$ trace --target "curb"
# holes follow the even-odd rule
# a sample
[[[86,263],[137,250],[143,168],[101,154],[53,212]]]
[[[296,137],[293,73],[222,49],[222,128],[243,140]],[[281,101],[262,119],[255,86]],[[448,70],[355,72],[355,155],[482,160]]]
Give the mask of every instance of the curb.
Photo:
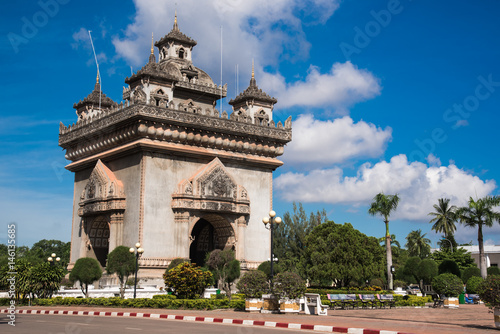
[[[401,332],[360,328],[353,328],[330,326],[279,322],[235,319],[189,316],[161,314],[147,313],[125,312],[106,312],[88,311],[48,310],[16,310],[16,314],[35,314],[58,315],[102,316],[123,317],[151,318],[197,322],[228,324],[250,326],[259,326],[273,328],[283,328],[305,330],[311,330],[321,332],[337,333],[360,334],[412,334]],[[11,313],[6,309],[1,309],[0,313],[6,314]]]

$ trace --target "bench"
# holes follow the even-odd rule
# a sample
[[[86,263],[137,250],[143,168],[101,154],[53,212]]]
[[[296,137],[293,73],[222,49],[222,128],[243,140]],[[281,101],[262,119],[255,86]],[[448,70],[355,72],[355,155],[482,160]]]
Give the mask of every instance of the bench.
[[[478,304],[480,299],[479,295],[475,294],[467,294],[466,293],[465,298],[466,303],[473,304]]]
[[[340,307],[342,306],[341,301],[341,299],[339,295],[337,294],[327,294],[327,297],[330,302],[331,305],[330,306],[331,309],[335,309],[336,307]]]
[[[359,295],[360,299],[362,308],[367,308],[368,306],[372,306],[370,307],[373,308],[377,306],[377,300],[373,294],[361,294]]]
[[[433,294],[432,297],[434,303],[432,307],[435,308],[439,307],[444,306],[444,296],[440,298],[441,297],[437,294]]]
[[[377,298],[380,303],[381,303],[381,307],[385,308],[386,304],[387,305],[391,308],[394,306],[395,308],[395,303],[394,296],[390,294],[378,295],[377,293]]]
[[[328,306],[321,303],[321,299],[319,294],[305,293],[304,295],[305,299],[305,303],[304,305],[306,314],[325,315],[327,315]]]

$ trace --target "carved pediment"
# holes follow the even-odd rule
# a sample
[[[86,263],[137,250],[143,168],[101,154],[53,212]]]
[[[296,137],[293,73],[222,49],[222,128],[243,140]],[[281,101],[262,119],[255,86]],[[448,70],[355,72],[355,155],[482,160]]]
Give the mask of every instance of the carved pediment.
[[[110,169],[103,164],[101,160],[98,160],[92,172],[84,189],[81,194],[80,198],[78,214],[81,216],[119,210],[123,211],[125,208],[125,196],[123,184],[114,174]]]
[[[228,212],[249,213],[249,201],[246,189],[242,186],[237,184],[236,182],[219,159],[216,158],[201,169],[190,178],[183,180],[178,184],[176,192],[172,196],[172,208],[179,208],[196,209],[217,212]]]

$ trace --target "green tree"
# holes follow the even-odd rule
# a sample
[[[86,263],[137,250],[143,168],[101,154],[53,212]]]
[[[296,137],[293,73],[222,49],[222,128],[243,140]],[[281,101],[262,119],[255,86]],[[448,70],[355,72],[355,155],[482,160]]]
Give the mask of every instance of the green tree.
[[[374,198],[368,211],[369,214],[373,216],[378,215],[383,216],[386,229],[386,236],[385,234],[386,242],[385,244],[386,248],[386,269],[388,281],[388,286],[391,291],[393,288],[393,279],[391,270],[392,264],[392,258],[391,239],[389,229],[389,219],[391,212],[396,210],[399,202],[399,198],[397,194],[395,195],[385,195],[382,193],[378,193]]]
[[[269,284],[266,275],[263,271],[257,270],[253,270],[245,273],[238,282],[236,286],[240,293],[244,293],[247,298],[259,298],[265,293],[269,293]]]
[[[430,239],[424,237],[427,235],[422,233],[421,229],[410,232],[406,238],[407,241],[405,246],[408,250],[410,256],[417,256],[422,259],[427,257],[430,253],[431,248],[430,245]]]
[[[457,297],[463,290],[463,283],[459,277],[451,273],[445,273],[437,276],[433,279],[432,284],[432,288],[437,294],[444,295],[447,297]]]
[[[434,277],[438,276],[438,266],[436,262],[433,260],[428,258],[422,260],[419,265],[418,278],[423,281],[423,284],[431,284]]]
[[[349,223],[339,224],[330,221],[316,226],[306,238],[306,248],[301,260],[301,266],[305,269],[306,277],[314,284],[324,285],[334,283],[338,286],[348,286],[351,281],[364,282],[375,277],[381,277],[383,273],[384,254],[382,248],[375,237],[369,237],[354,228]]]
[[[488,267],[487,269],[487,273],[488,277],[490,275],[500,275],[500,268],[496,267]]]
[[[430,257],[438,263],[438,265],[445,260],[451,260],[455,262],[458,266],[461,271],[465,270],[467,268],[475,265],[474,259],[471,256],[470,252],[469,252],[463,248],[459,248],[452,253],[447,250],[441,250],[433,252]]]
[[[451,273],[459,277],[461,277],[461,272],[456,262],[452,260],[444,260],[439,264],[438,269],[439,274],[450,273]]]
[[[51,298],[53,294],[59,290],[61,283],[62,278],[64,277],[65,271],[62,266],[56,264],[52,264],[46,261],[46,262],[36,265],[31,267],[29,271],[29,284],[31,285],[30,290],[36,297],[41,298]]]
[[[33,263],[42,263],[47,262],[47,258],[51,256],[52,253],[55,253],[61,259],[60,264],[64,269],[69,262],[71,242],[63,242],[59,240],[49,240],[43,239],[33,244],[31,248],[28,253],[29,260]]]
[[[32,296],[33,289],[30,275],[32,266],[30,262],[26,259],[22,258],[17,258],[15,261],[14,268],[10,268],[9,264],[5,264],[2,268],[0,272],[0,286],[7,288],[10,284],[10,280],[13,276],[7,273],[11,272],[15,272],[15,299],[18,301],[24,300],[28,298],[28,296]]]
[[[479,262],[479,266],[482,278],[485,279],[487,275],[487,270],[486,259],[484,251],[483,236],[483,227],[492,227],[495,221],[500,222],[500,212],[494,210],[494,208],[500,205],[500,196],[487,196],[476,200],[470,197],[467,207],[462,207],[457,210],[457,215],[461,223],[469,227],[478,229]]]
[[[274,253],[279,262],[280,270],[285,271],[292,271],[304,275],[303,269],[297,266],[304,251],[305,247],[305,242],[307,235],[311,232],[314,227],[319,225],[327,220],[325,209],[312,214],[312,211],[308,217],[301,203],[297,207],[296,203],[293,203],[293,213],[286,212],[283,216],[283,223],[279,225],[274,234]]]
[[[391,245],[393,248],[393,253],[394,251],[394,246],[398,248],[401,248],[401,246],[398,240],[396,240],[396,236],[395,234],[391,234],[390,239],[391,237]],[[378,238],[379,243],[383,243],[381,244],[385,245],[386,238],[385,236],[383,237]]]
[[[452,234],[450,235],[449,235],[440,239],[437,243],[441,251],[442,250],[451,252],[455,252],[457,249],[458,245],[453,234]]]
[[[108,254],[106,271],[110,274],[116,273],[119,279],[120,283],[120,294],[121,298],[124,298],[125,290],[124,286],[129,276],[135,272],[136,265],[135,264],[136,260],[134,255],[129,252],[129,248],[122,246],[117,246],[112,252]]]
[[[264,261],[266,262],[262,262],[258,267],[257,270],[262,271],[267,275],[268,279],[272,278],[271,277],[270,261]],[[273,266],[273,271],[275,275],[279,273],[284,272],[282,271],[280,263],[274,263]]]
[[[216,249],[209,253],[207,259],[206,264],[217,281],[219,289],[223,289],[228,297],[232,296],[231,295],[231,285],[240,275],[240,262],[235,259],[234,251],[230,250],[223,250]]]
[[[428,214],[434,217],[430,221],[431,225],[433,222],[434,224],[431,229],[439,233],[443,233],[445,238],[454,241],[454,232],[456,231],[456,227],[457,215],[456,216],[457,207],[453,205],[450,205],[450,199],[444,198],[438,199],[438,204],[433,205],[435,211]],[[457,249],[456,248],[456,242],[452,243],[453,250]],[[450,246],[449,244],[443,243],[443,248],[446,248]]]
[[[475,266],[470,266],[472,267],[465,268],[462,273],[462,281],[465,283],[467,283],[470,278],[473,277],[481,277],[480,269],[479,268]]]
[[[200,295],[212,280],[213,276],[211,272],[202,270],[202,268],[188,262],[184,262],[163,275],[165,283],[165,285],[173,289],[176,296],[182,298],[192,299]]]
[[[102,271],[101,267],[99,263],[96,259],[90,258],[79,258],[76,262],[71,272],[70,273],[69,278],[72,283],[79,281],[80,283],[81,289],[84,294],[87,299],[88,297],[88,285],[100,279],[102,275]]]
[[[419,274],[419,267],[421,262],[421,258],[417,256],[413,256],[413,257],[408,258],[404,266],[403,272],[406,278],[407,277],[411,277],[413,279],[408,283],[418,283],[420,279]]]
[[[479,292],[479,287],[484,280],[483,280],[481,276],[473,276],[469,278],[466,283],[466,289],[467,293],[474,294],[478,294]]]

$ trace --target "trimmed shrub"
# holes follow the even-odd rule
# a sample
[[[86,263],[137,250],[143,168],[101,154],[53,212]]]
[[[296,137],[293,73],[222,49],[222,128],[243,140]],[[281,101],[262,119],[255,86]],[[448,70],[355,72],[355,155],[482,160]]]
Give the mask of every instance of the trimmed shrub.
[[[479,287],[483,280],[481,276],[471,276],[467,282],[466,287],[466,289],[467,293],[474,294],[478,294],[479,292]]]
[[[445,260],[441,262],[441,263],[438,267],[438,271],[440,275],[446,273],[450,273],[455,275],[459,277],[461,277],[461,273],[459,268],[456,262],[452,260]]]
[[[193,264],[185,262],[172,269],[163,275],[165,283],[165,285],[173,289],[175,295],[179,298],[183,298],[192,299],[200,295],[210,283],[212,279],[212,273],[208,271],[204,271],[199,267]]]
[[[467,283],[471,277],[481,277],[480,269],[478,267],[474,266],[475,267],[469,267],[465,269],[464,270],[462,274],[462,279],[463,283]]]
[[[500,275],[500,268],[496,267],[491,267],[487,268],[487,275]]]
[[[277,294],[282,298],[286,298],[294,300],[302,296],[306,290],[306,284],[304,280],[297,274],[292,272],[284,272],[277,275],[274,281],[274,285],[273,290]]]
[[[453,274],[449,273],[445,273],[437,276],[433,279],[432,284],[432,289],[437,293],[441,295],[445,295],[447,297],[457,297],[463,290],[463,284],[461,279],[457,276]]]
[[[248,298],[259,298],[265,293],[269,293],[269,287],[266,274],[263,271],[257,270],[246,272],[243,276],[242,276],[237,284],[237,287],[240,293],[244,294]]]

